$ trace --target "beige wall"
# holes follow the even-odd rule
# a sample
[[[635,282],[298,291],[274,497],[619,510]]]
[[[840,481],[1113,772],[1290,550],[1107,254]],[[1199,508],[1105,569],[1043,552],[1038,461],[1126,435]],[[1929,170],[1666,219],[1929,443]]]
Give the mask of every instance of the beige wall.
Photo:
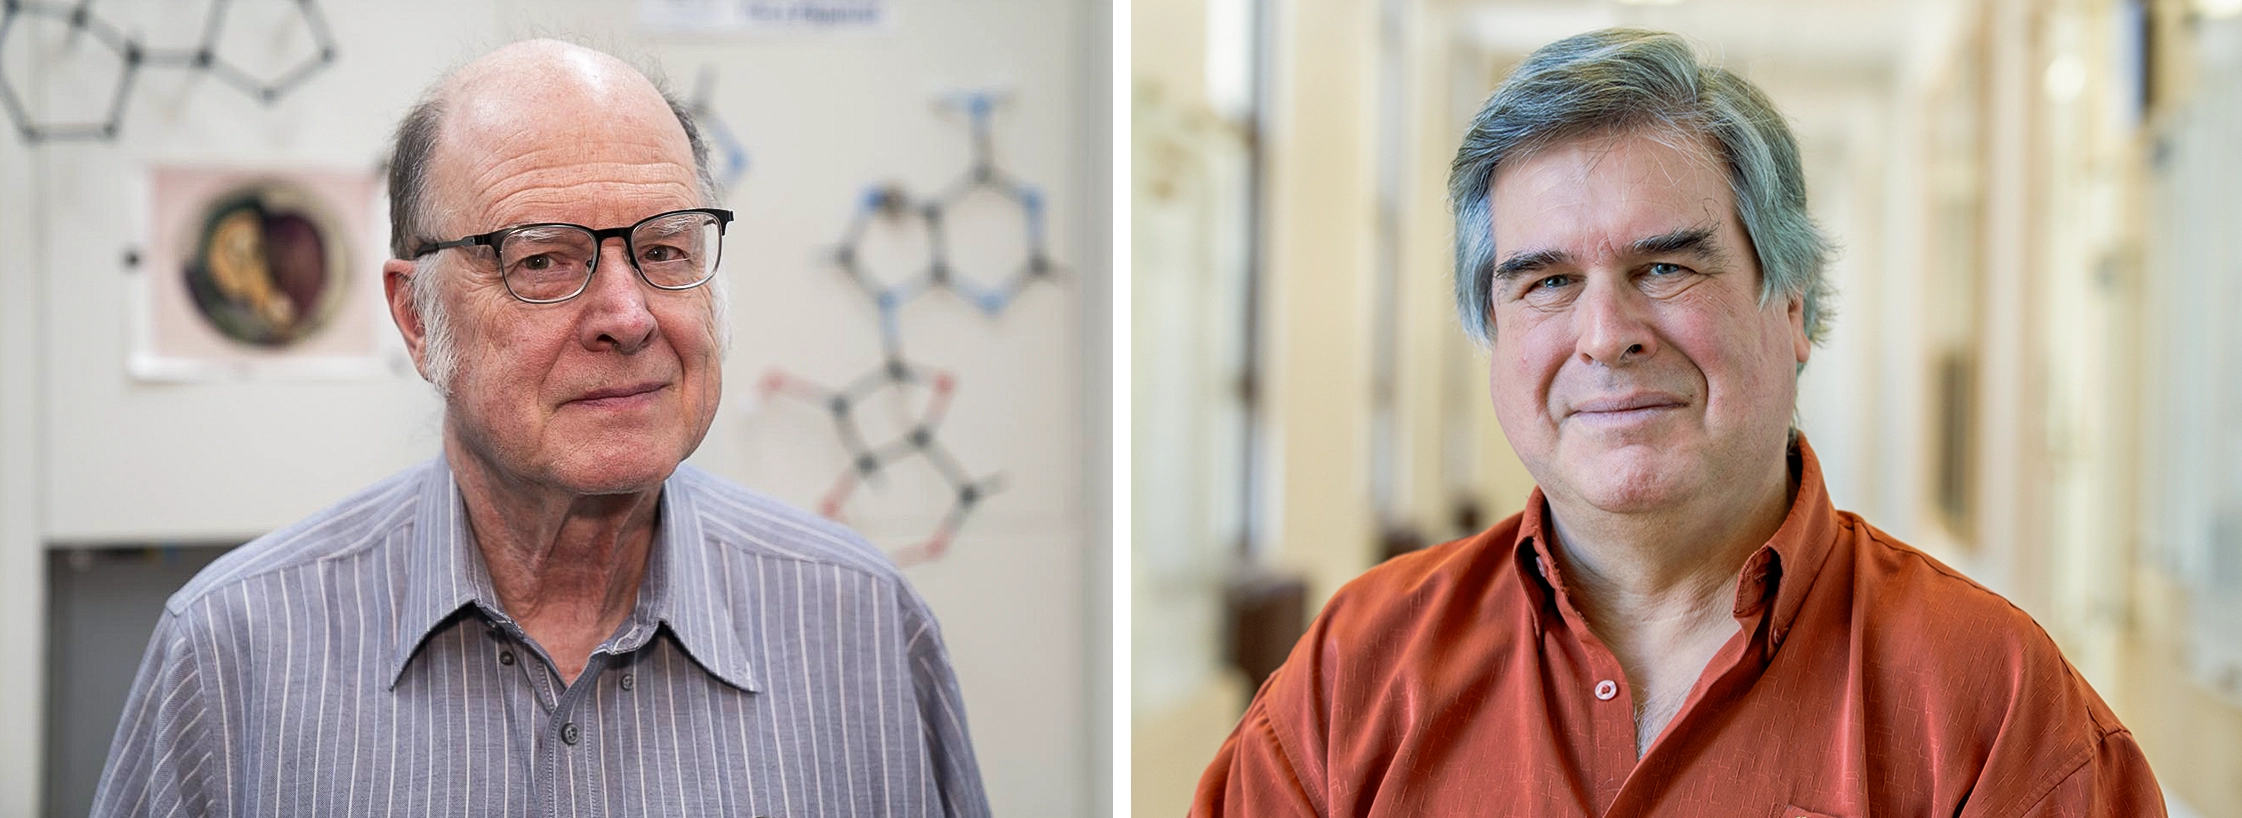
[[[2143,571],[2135,575],[2133,629],[2121,642],[2116,664],[2124,700],[2109,702],[2141,743],[2161,786],[2203,816],[2242,816],[2242,708],[2195,682],[2184,661],[2186,592],[2159,572]]]
[[[2232,77],[2202,78],[2190,74],[2192,30],[2181,2],[2155,3],[2162,60],[2158,104],[2138,127],[2125,116],[2125,91],[2109,81],[2125,56],[2112,50],[2120,6],[2106,0],[1994,0],[1989,3],[1993,60],[1991,139],[2011,149],[1993,152],[1987,180],[1991,203],[1985,308],[1978,531],[1966,568],[2033,614],[2135,734],[2174,804],[2206,816],[2242,816],[2242,705],[2212,692],[2188,666],[2191,586],[2153,556],[2179,535],[2157,518],[2166,511],[2156,485],[2173,453],[2155,428],[2177,383],[2197,376],[2165,366],[2176,345],[2202,342],[2160,330],[2178,299],[2217,297],[2211,292],[2181,292],[2172,248],[2156,247],[2158,220],[2187,217],[2149,207],[2158,179],[2148,154],[2200,93],[2233,94]],[[2075,92],[2062,92],[2053,65],[2075,58],[2095,80]],[[2164,174],[2218,173],[2217,167],[2169,167]]]
[[[1375,5],[1367,0],[1274,5],[1269,113],[1264,143],[1265,249],[1262,276],[1265,494],[1256,501],[1267,524],[1260,557],[1268,565],[1306,577],[1314,604],[1369,565],[1375,542],[1368,492],[1368,414],[1374,117]],[[1136,815],[1175,815],[1184,809],[1198,775],[1233,725],[1249,691],[1229,671],[1217,669],[1193,692],[1135,712],[1132,801]],[[1133,4],[1135,69],[1138,88],[1156,84],[1162,97],[1180,106],[1208,106],[1204,93],[1208,4],[1202,0],[1150,0]]]
[[[1399,108],[1408,119],[1403,129],[1399,207],[1401,238],[1397,305],[1399,359],[1397,373],[1400,482],[1396,489],[1403,523],[1423,533],[1430,544],[1466,534],[1455,526],[1456,503],[1467,497],[1476,502],[1483,527],[1521,510],[1534,485],[1502,433],[1489,397],[1487,352],[1464,336],[1453,298],[1453,220],[1446,196],[1449,168],[1472,115],[1518,55],[1492,56],[1471,43],[1466,33],[1466,5],[1424,1],[1410,4],[1402,42],[1404,98]]]
[[[1375,5],[1367,0],[1279,4],[1273,28],[1271,117],[1266,135],[1267,261],[1265,267],[1266,428],[1275,525],[1268,538],[1271,563],[1307,576],[1312,600],[1321,600],[1369,564],[1375,535],[1368,494],[1368,422],[1373,164]]]
[[[1173,397],[1144,393],[1147,386],[1191,388],[1199,371],[1167,376],[1145,371],[1166,361],[1147,341],[1220,329],[1198,326],[1201,315],[1149,315],[1150,305],[1192,300],[1186,295],[1168,298],[1150,288],[1202,289],[1211,269],[1205,244],[1195,235],[1168,236],[1165,229],[1184,235],[1205,215],[1199,211],[1162,216],[1146,212],[1167,202],[1143,188],[1154,177],[1177,174],[1177,183],[1205,184],[1205,157],[1152,155],[1171,148],[1146,144],[1182,137],[1157,131],[1206,112],[1206,44],[1208,13],[1206,0],[1146,0],[1131,4],[1133,93],[1140,102],[1133,121],[1136,234],[1126,238],[1134,247],[1135,332],[1134,462],[1133,480],[1201,477],[1210,472],[1167,461],[1192,457],[1197,428],[1158,428],[1167,418],[1149,403]],[[1250,693],[1233,673],[1223,672],[1214,616],[1218,599],[1217,578],[1184,568],[1176,578],[1150,562],[1150,548],[1131,548],[1133,581],[1129,590],[1134,612],[1129,792],[1132,814],[1144,818],[1182,815],[1199,775],[1229,732]],[[1187,537],[1200,530],[1196,519],[1156,521],[1142,519],[1147,512],[1197,517],[1189,506],[1171,506],[1141,488],[1134,499],[1135,536]],[[1165,240],[1187,246],[1168,252],[1145,246],[1147,242]],[[1209,541],[1195,546],[1220,551],[1231,544]],[[1183,560],[1186,566],[1219,563],[1219,559]],[[1145,269],[1170,263],[1186,270]],[[1155,162],[1181,165],[1182,170],[1155,166]],[[1143,100],[1158,97],[1156,112]]]
[[[2101,444],[2121,485],[2114,495],[2123,514],[2110,561],[2079,566],[2071,585],[2096,589],[2097,597],[2071,602],[2080,618],[2099,631],[2086,644],[2107,654],[2083,669],[2112,681],[2103,693],[2141,743],[2165,790],[2204,816],[2242,816],[2242,699],[2216,693],[2191,666],[2196,578],[2177,575],[2173,562],[2155,557],[2182,536],[2177,527],[2203,521],[2164,519],[2165,505],[2182,477],[2168,469],[2179,448],[2205,444],[2161,433],[2187,390],[2176,388],[2205,377],[2187,362],[2200,360],[2205,340],[2173,332],[2182,304],[2208,298],[2217,302],[2242,287],[2207,285],[2234,270],[2220,263],[2236,245],[2230,224],[2242,208],[2222,186],[2223,212],[2211,217],[2181,211],[2161,188],[2185,188],[2205,173],[2235,179],[2234,125],[2216,131],[2219,146],[2158,170],[2148,159],[2158,140],[2177,139],[2186,128],[2183,112],[2219,112],[2231,124],[2242,63],[2228,55],[2221,63],[2196,52],[2197,35],[2211,25],[2223,26],[2231,45],[2242,21],[2206,22],[2177,0],[2154,2],[2159,49],[2157,71],[2160,108],[2146,123],[2149,132],[2126,144],[2126,213],[2132,233],[2121,294],[2128,309],[2103,328],[2113,377],[2090,387],[2114,403],[2105,420],[2113,439]],[[2182,246],[2171,227],[2193,220],[2196,240],[2208,246]],[[2130,582],[2108,589],[2112,577],[2130,577]],[[2232,324],[2232,316],[2213,316],[2213,322]],[[2221,472],[2232,467],[2217,457]]]

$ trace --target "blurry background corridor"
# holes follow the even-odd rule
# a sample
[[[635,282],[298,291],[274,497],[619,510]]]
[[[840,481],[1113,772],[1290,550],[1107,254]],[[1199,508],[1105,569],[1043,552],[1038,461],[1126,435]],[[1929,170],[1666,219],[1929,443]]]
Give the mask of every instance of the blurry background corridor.
[[[2011,599],[2037,618],[2141,741],[2177,815],[2242,816],[2242,337],[2242,205],[2242,0],[1954,0],[1878,3],[1819,0],[1526,1],[1398,0],[1138,0],[1134,3],[1133,800],[1136,815],[1175,815],[1252,691],[1234,656],[1268,652],[1253,636],[1281,631],[1387,553],[1461,537],[1516,511],[1532,487],[1487,407],[1484,357],[1458,330],[1451,305],[1446,168],[1467,122],[1491,87],[1534,47],[1595,27],[1637,25],[1681,32],[1772,95],[1802,141],[1814,213],[1838,243],[1834,331],[1804,372],[1797,420],[1821,455],[1834,501]]]

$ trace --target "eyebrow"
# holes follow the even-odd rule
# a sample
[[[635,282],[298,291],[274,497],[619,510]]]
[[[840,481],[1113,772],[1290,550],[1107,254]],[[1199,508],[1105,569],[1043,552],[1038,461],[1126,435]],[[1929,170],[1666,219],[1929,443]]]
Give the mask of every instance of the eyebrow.
[[[1509,281],[1523,275],[1566,263],[1570,260],[1570,255],[1560,250],[1538,250],[1518,254],[1505,259],[1494,268],[1493,277],[1500,281]]]
[[[1637,256],[1684,254],[1708,259],[1718,254],[1718,243],[1715,231],[1710,225],[1679,229],[1634,241],[1629,248]],[[1503,260],[1493,269],[1493,277],[1500,281],[1508,281],[1526,274],[1565,264],[1571,260],[1570,254],[1560,250],[1537,250],[1520,253]]]
[[[511,236],[537,241],[553,240],[570,232],[570,228],[546,223],[535,223],[511,229]]]
[[[701,229],[703,225],[672,220],[649,225],[645,232],[656,237],[667,237],[685,234],[691,231]]]
[[[1702,258],[1718,255],[1719,247],[1714,229],[1710,225],[1680,229],[1635,241],[1631,248],[1636,255],[1659,255],[1686,254]]]

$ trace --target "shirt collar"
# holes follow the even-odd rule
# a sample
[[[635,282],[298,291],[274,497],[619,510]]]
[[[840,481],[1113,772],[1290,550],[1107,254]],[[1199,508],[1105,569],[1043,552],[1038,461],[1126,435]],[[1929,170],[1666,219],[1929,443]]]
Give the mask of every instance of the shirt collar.
[[[755,662],[740,637],[742,616],[732,608],[750,596],[752,590],[728,588],[732,575],[728,565],[711,564],[718,554],[701,526],[701,512],[696,492],[697,484],[709,478],[682,463],[664,486],[655,545],[632,618],[634,622],[665,624],[687,654],[706,671],[729,685],[751,693],[764,689],[755,672]],[[634,651],[643,645],[634,626],[617,645],[618,653]]]
[[[473,543],[462,501],[445,456],[440,454],[425,467],[406,544],[406,568],[396,621],[395,639],[389,665],[390,687],[394,688],[408,663],[430,634],[470,603],[492,612],[500,610],[487,567]]]
[[[687,655],[704,670],[729,685],[750,692],[762,691],[731,607],[739,597],[717,586],[729,579],[729,572],[713,564],[689,477],[689,466],[682,466],[664,483],[655,538],[634,608],[619,634],[610,638],[600,649],[619,656],[635,652],[665,626]],[[513,622],[500,603],[483,557],[475,545],[462,498],[445,457],[440,455],[426,468],[407,544],[407,567],[389,670],[392,689],[427,638],[470,604],[496,625],[513,628]]]
[[[1767,543],[1753,553],[1739,573],[1733,614],[1740,618],[1769,613],[1769,649],[1780,646],[1835,543],[1838,527],[1836,512],[1829,499],[1820,464],[1803,433],[1794,431],[1789,456],[1791,469],[1798,481],[1785,521]],[[1547,524],[1546,498],[1538,486],[1532,493],[1521,520],[1514,545],[1519,577],[1534,604],[1533,611],[1537,631],[1545,629],[1546,617],[1558,614],[1560,605],[1570,605],[1558,565],[1549,552],[1544,531]]]

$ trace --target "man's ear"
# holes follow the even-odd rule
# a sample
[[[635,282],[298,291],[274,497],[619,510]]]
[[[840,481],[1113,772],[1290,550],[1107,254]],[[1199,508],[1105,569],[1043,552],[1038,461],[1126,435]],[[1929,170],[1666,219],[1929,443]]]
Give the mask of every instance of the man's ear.
[[[390,313],[417,368],[425,379],[427,375],[424,355],[425,323],[414,302],[412,278],[416,271],[416,264],[400,259],[388,259],[382,265],[384,287]]]
[[[1797,364],[1801,366],[1807,363],[1811,352],[1812,342],[1805,325],[1804,310],[1805,295],[1795,294],[1788,297],[1786,315],[1792,335]]]

